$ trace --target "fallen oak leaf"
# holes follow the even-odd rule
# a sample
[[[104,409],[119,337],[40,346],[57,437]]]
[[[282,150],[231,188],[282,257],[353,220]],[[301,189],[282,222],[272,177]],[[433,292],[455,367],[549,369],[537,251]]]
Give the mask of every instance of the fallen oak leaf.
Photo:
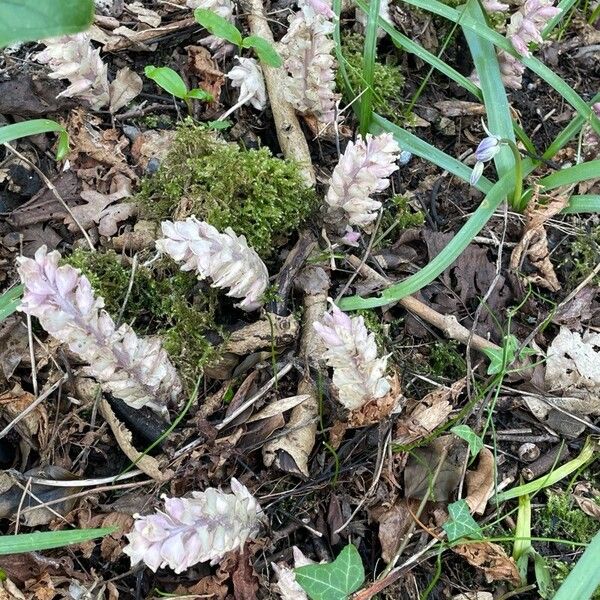
[[[502,547],[494,543],[485,541],[476,541],[452,546],[452,551],[466,559],[468,563],[482,571],[487,581],[489,582],[502,580],[510,582],[513,586],[521,586],[521,579],[515,561],[510,557],[506,553]]]

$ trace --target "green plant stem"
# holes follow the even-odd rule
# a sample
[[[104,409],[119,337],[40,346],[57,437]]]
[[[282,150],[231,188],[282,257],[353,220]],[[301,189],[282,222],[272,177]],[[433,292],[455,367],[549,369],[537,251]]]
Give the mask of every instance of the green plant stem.
[[[365,87],[361,96],[360,103],[360,115],[359,130],[362,136],[367,135],[372,120],[373,110],[373,90],[374,68],[377,52],[377,43],[378,21],[380,5],[380,0],[371,0],[367,14],[367,20],[363,56],[363,79]]]
[[[519,151],[515,143],[508,139],[503,139],[502,142],[509,146],[513,154],[514,160],[514,165],[515,181],[512,206],[516,211],[521,212],[524,210],[525,206],[522,205],[523,187],[523,170],[521,156]]]

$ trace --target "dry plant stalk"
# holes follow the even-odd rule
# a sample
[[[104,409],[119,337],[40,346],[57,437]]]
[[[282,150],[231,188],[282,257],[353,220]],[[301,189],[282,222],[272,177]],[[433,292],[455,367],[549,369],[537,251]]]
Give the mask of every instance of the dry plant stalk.
[[[294,109],[285,98],[284,92],[286,75],[282,69],[263,64],[262,67],[279,143],[285,158],[297,162],[306,184],[311,187],[315,186],[316,180],[307,141],[302,130]],[[244,0],[243,4],[248,16],[248,21],[251,33],[262,37],[274,45],[274,39],[264,12],[263,2],[259,0]]]

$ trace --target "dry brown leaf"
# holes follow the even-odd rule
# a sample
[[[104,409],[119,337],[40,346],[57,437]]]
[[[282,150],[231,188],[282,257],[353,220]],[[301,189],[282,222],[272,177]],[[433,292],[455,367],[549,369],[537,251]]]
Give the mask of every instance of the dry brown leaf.
[[[137,32],[133,30],[123,26],[116,28],[105,44],[103,50],[106,52],[117,52],[132,47],[138,51],[149,51],[153,49],[148,45],[167,35],[184,29],[196,27],[197,25],[195,18],[190,17],[158,27]]]
[[[137,450],[132,444],[132,435],[122,422],[118,420],[108,402],[102,397],[99,404],[99,410],[111,429],[118,445],[126,456],[141,470],[150,477],[155,480],[161,482],[167,481],[173,477],[174,473],[160,464],[158,460],[148,455],[144,455]]]
[[[87,230],[95,224],[99,224],[105,215],[111,213],[106,213],[108,206],[117,201],[130,196],[130,189],[126,187],[111,194],[103,194],[93,190],[86,190],[81,193],[81,197],[86,203],[72,208],[72,212],[75,218],[82,228]],[[79,226],[70,215],[67,215],[64,220],[69,229],[74,232],[79,230]]]
[[[399,501],[386,511],[376,510],[371,512],[372,516],[379,524],[379,539],[382,550],[381,555],[383,560],[388,563],[392,560],[395,555],[404,536],[407,532],[413,520],[412,514],[416,513],[418,509],[419,501],[410,499]]]
[[[109,111],[113,114],[125,106],[132,100],[139,95],[143,87],[143,81],[139,75],[127,67],[118,70],[116,77],[110,84],[110,100]]]
[[[137,1],[127,5],[126,10],[135,15],[140,22],[148,25],[153,28],[160,26],[162,20],[160,15],[155,11],[145,7],[141,2]]]
[[[14,428],[23,439],[27,446],[34,447],[43,448],[47,442],[48,434],[48,415],[44,404],[40,403],[28,414],[17,423]],[[0,415],[8,422],[19,416],[29,407],[35,402],[36,398],[28,392],[23,391],[21,387],[17,384],[11,390],[0,395]]]
[[[600,520],[600,505],[595,502],[591,499],[578,495],[574,494],[573,497],[577,503],[580,509],[587,515],[597,520]]]
[[[482,515],[485,511],[488,499],[493,495],[495,476],[495,467],[494,456],[491,450],[485,447],[480,450],[478,457],[479,462],[476,470],[466,472],[467,495],[465,500],[469,506],[470,512]]]
[[[521,586],[521,579],[515,561],[509,557],[501,546],[490,542],[472,542],[451,547],[454,552],[466,559],[468,563],[484,572],[487,582],[497,581],[501,580],[510,582],[513,586]]]
[[[85,558],[89,558],[99,542],[102,559],[112,562],[116,561],[121,554],[122,549],[128,541],[124,539],[125,534],[131,530],[134,520],[132,516],[128,514],[118,512],[114,512],[107,515],[96,515],[89,519],[81,519],[79,524],[81,528],[92,528],[117,527],[117,531],[103,537],[99,540],[91,540],[80,545],[80,548]]]
[[[132,144],[131,153],[133,160],[142,168],[144,172],[153,173],[155,172],[168,153],[175,137],[175,130],[149,130],[142,132],[136,136]]]
[[[218,67],[216,62],[206,48],[192,45],[185,48],[189,58],[188,63],[190,71],[198,80],[198,86],[212,96],[215,103],[219,101],[221,91],[225,78],[224,74]]]
[[[540,286],[553,291],[559,291],[561,287],[550,259],[546,231],[544,225],[546,221],[560,212],[566,205],[569,199],[566,194],[550,198],[548,204],[541,206],[535,193],[525,212],[526,222],[524,233],[520,241],[513,250],[510,261],[510,268],[514,273],[519,273],[522,280],[526,283]],[[525,258],[536,273],[526,275],[522,273]]]
[[[440,101],[433,104],[439,110],[442,115],[446,117],[473,116],[485,115],[486,111],[484,106],[481,103],[457,100],[448,100],[444,101]]]
[[[310,398],[308,395],[298,395],[290,397],[276,400],[270,403],[261,410],[247,419],[246,423],[250,423],[261,420],[270,418],[281,414],[295,407],[302,402]]]
[[[396,429],[394,443],[405,445],[426,437],[446,421],[452,410],[452,402],[456,400],[466,386],[466,378],[462,378],[449,387],[441,387],[427,394],[411,412],[408,417],[399,420]]]
[[[135,203],[125,202],[109,206],[100,212],[100,217],[98,230],[101,236],[110,237],[117,233],[119,223],[138,215],[138,205]]]
[[[395,374],[389,378],[391,386],[390,392],[382,398],[373,400],[350,412],[347,418],[346,422],[349,428],[357,428],[379,423],[388,417],[394,410],[398,409],[403,399],[399,377]]]
[[[23,594],[17,587],[10,579],[5,579],[2,581],[0,581],[0,600],[27,600]]]

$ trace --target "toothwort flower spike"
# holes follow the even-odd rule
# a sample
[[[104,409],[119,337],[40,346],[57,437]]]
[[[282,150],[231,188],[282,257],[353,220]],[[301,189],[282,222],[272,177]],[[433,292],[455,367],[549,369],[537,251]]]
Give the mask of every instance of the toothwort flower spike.
[[[103,308],[104,302],[101,297],[96,297],[87,278],[71,265],[59,266],[60,255],[57,251],[49,252],[44,246],[37,250],[34,259],[18,257],[18,270],[24,285],[24,295],[19,310],[37,318],[44,329],[88,364],[86,371],[98,380],[104,389],[136,409],[146,406],[159,413],[167,413],[167,404],[177,402],[182,386],[175,370],[157,338],[140,339],[126,323],[117,329],[113,320]]]
[[[71,84],[67,89],[60,93],[57,97],[77,97],[87,102],[93,110],[98,110],[109,103],[110,97],[106,66],[100,57],[100,50],[92,47],[89,36],[86,32],[78,34],[43,40],[46,48],[33,57],[42,64],[48,64],[51,70],[49,77],[55,79],[68,79]]]
[[[168,567],[178,574],[198,563],[209,561],[214,565],[228,552],[242,548],[247,540],[255,538],[264,519],[261,507],[245,486],[232,477],[230,495],[211,487],[203,492],[192,492],[191,498],[164,498],[164,510],[148,516],[133,515],[136,519],[133,530],[127,535],[129,543],[122,551],[130,557],[132,566],[144,562],[154,573],[159,568]]]
[[[318,13],[313,9],[314,1],[301,6],[301,10],[297,12],[291,17],[287,33],[281,40],[279,49],[284,61],[284,67],[289,75],[286,79],[284,92],[286,100],[300,113],[313,115],[324,125],[332,124],[335,119],[335,107],[338,97],[335,93],[335,74],[336,62],[332,53],[334,43],[330,36],[334,28],[333,23],[324,16],[322,11]]]
[[[532,42],[542,43],[543,39],[541,33],[548,21],[552,18],[560,13],[560,9],[554,6],[552,0],[526,0],[524,4],[511,16],[511,20],[507,27],[507,36],[517,51],[524,56],[530,56],[529,45]]]
[[[329,207],[328,212],[333,213],[337,209],[344,209],[350,225],[356,225],[368,232],[371,224],[376,219],[381,203],[372,199],[371,196],[384,190],[389,186],[389,176],[399,168],[396,163],[400,150],[392,135],[387,133],[375,136],[368,133],[364,139],[359,135],[355,143],[349,142],[344,153],[341,157],[332,174],[326,198],[326,202]]]
[[[228,296],[244,299],[237,306],[249,312],[262,306],[261,298],[268,285],[268,270],[254,249],[249,247],[244,236],[237,236],[231,228],[227,228],[224,233],[219,233],[215,227],[192,216],[184,221],[164,221],[161,225],[164,238],[155,241],[157,249],[171,256],[176,261],[182,264],[181,270],[195,271],[200,279],[210,278],[214,287],[229,288]]]
[[[314,329],[323,341],[327,349],[323,355],[328,365],[333,368],[333,382],[339,392],[339,400],[348,410],[354,410],[368,402],[386,395],[391,387],[385,375],[387,357],[378,358],[374,333],[369,333],[364,323],[363,317],[350,317],[332,303],[332,313],[324,315],[322,322],[314,323]]]

